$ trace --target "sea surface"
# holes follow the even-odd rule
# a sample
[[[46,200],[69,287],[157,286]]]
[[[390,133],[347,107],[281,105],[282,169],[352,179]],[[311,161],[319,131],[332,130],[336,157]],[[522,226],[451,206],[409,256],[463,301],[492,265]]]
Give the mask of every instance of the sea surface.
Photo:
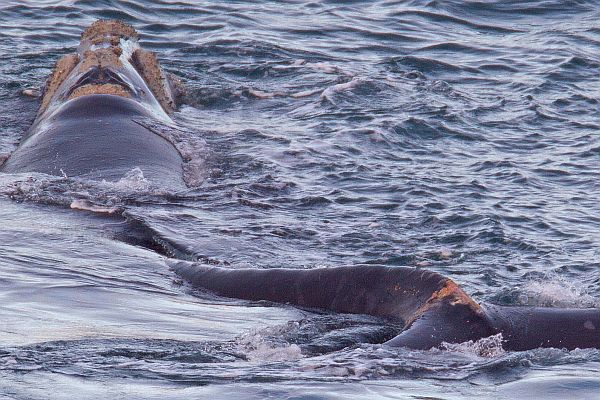
[[[597,399],[600,391],[600,350],[539,349],[522,352],[504,352],[497,338],[425,351],[386,348],[376,342],[399,328],[391,322],[365,316],[313,312],[275,304],[225,299],[191,289],[170,268],[175,259],[234,268],[308,268],[363,264],[426,268],[451,277],[478,301],[520,305],[600,307],[600,5],[597,1],[519,0],[343,1],[39,0],[3,0],[0,4],[0,154],[9,155],[34,119],[39,100],[21,94],[26,89],[40,89],[58,57],[75,50],[82,30],[98,18],[119,18],[139,30],[142,45],[156,52],[164,68],[182,78],[188,87],[187,103],[173,116],[181,128],[181,144],[194,157],[193,186],[185,192],[168,192],[135,170],[117,182],[96,182],[37,174],[0,175],[0,399],[430,399],[490,398]]]

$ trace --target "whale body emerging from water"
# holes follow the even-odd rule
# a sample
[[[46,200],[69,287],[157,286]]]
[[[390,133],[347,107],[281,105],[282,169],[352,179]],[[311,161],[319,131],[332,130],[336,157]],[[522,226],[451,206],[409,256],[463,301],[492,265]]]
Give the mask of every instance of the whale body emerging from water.
[[[182,88],[177,78],[162,71],[154,55],[138,46],[138,35],[134,28],[119,21],[100,19],[83,32],[77,52],[63,57],[58,61],[44,88],[40,107],[34,123],[17,148],[0,168],[2,172],[14,173],[25,172],[38,172],[54,175],[113,181],[119,180],[138,167],[145,177],[166,187],[185,188],[183,177],[183,159],[173,144],[148,127],[147,121],[169,124]]]
[[[400,346],[415,349],[430,349],[444,343],[459,343],[476,340],[498,334],[502,334],[504,349],[518,351],[544,347],[573,349],[578,348],[600,348],[600,309],[579,309],[493,305],[489,304],[479,305],[450,279],[430,271],[412,268],[376,266],[357,266],[313,269],[307,270],[281,269],[230,269],[186,263],[179,263],[173,266],[176,273],[196,287],[206,289],[222,296],[251,300],[264,300],[344,313],[366,314],[398,321],[404,328],[400,334],[385,343],[391,346]]]
[[[97,21],[83,33],[77,53],[68,55],[59,60],[47,82],[36,119],[18,147],[0,169],[8,173],[31,172],[80,177],[99,180],[117,180],[138,167],[146,177],[167,187],[184,188],[182,157],[173,144],[151,128],[147,120],[168,124],[182,88],[176,78],[162,71],[154,55],[139,47],[135,29],[119,21]],[[252,300],[264,300],[338,312],[367,314],[399,321],[404,327],[402,333],[386,342],[390,346],[403,346],[416,349],[429,349],[445,342],[456,343],[479,339],[501,333],[507,350],[524,350],[538,347],[577,348],[600,348],[600,309],[532,308],[477,304],[451,280],[436,273],[417,269],[368,266],[359,266],[304,270],[280,269],[228,269],[181,263],[173,267],[177,273],[196,287],[207,289],[223,296]]]

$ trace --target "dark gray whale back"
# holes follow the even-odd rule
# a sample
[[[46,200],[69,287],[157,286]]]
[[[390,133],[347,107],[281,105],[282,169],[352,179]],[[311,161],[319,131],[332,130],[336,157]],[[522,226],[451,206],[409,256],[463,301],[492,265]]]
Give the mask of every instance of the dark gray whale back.
[[[230,269],[182,263],[172,266],[176,273],[196,287],[206,289],[222,296],[252,300],[265,300],[309,308],[316,308],[338,312],[367,314],[396,320],[405,327],[403,332],[385,343],[392,346],[401,346],[416,349],[427,349],[438,346],[443,342],[456,343],[479,339],[501,333],[504,340],[503,347],[508,350],[525,350],[540,347],[573,348],[600,348],[600,309],[580,309],[498,306],[477,304],[451,280],[433,272],[411,268],[372,266],[358,266],[303,270],[291,269]]]
[[[117,181],[135,168],[140,168],[146,178],[153,182],[158,182],[162,187],[185,188],[183,177],[183,161],[177,149],[169,142],[136,121],[145,118],[154,118],[149,112],[135,101],[113,95],[91,95],[77,98],[64,104],[58,112],[48,119],[37,122],[23,139],[20,145],[2,166],[0,171],[9,173],[30,172],[37,172],[60,176],[81,177],[97,180]]]

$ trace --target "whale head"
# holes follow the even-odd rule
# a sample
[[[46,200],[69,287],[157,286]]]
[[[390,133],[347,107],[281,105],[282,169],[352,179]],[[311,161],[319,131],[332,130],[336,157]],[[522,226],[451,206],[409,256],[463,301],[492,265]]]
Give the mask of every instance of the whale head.
[[[178,79],[162,70],[154,54],[141,48],[138,42],[139,35],[133,27],[117,20],[98,20],[88,27],[81,35],[81,40],[76,53],[68,54],[60,59],[48,79],[43,91],[38,118],[52,113],[64,103],[80,97],[99,94],[119,96],[132,99],[164,119],[175,110],[177,100],[183,93],[183,87]]]

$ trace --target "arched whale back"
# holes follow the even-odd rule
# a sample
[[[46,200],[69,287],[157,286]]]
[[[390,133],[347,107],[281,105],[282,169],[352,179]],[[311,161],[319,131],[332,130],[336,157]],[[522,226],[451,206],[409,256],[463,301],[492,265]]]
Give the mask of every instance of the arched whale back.
[[[400,320],[406,324],[434,293],[442,289],[449,280],[438,274],[414,269],[367,266],[359,266],[303,270],[299,269],[229,269],[193,265],[182,263],[176,267],[176,272],[197,287],[204,288],[223,296],[253,300],[266,300],[310,308],[317,308],[346,313],[359,313]]]
[[[185,188],[183,177],[183,159],[175,147],[169,142],[136,121],[145,118],[152,118],[148,111],[134,101],[122,97],[107,95],[91,95],[68,101],[51,117],[36,124],[24,138],[19,146],[2,166],[0,171],[12,173],[25,172],[38,172],[61,176],[75,176],[98,180],[114,181],[121,178],[136,167],[142,170],[145,177],[166,187]]]
[[[99,20],[90,25],[83,33],[77,51],[58,60],[44,87],[37,116],[31,128],[18,147],[0,167],[0,171],[12,173],[37,172],[61,176],[80,177],[96,180],[116,181],[139,169],[149,181],[164,189],[186,189],[183,174],[184,160],[174,145],[163,137],[169,136],[168,125],[173,123],[170,116],[176,109],[177,100],[186,92],[178,79],[162,70],[155,55],[139,47],[137,32],[133,27],[117,20]]]
[[[403,324],[404,332],[385,343],[392,346],[402,346],[417,349],[427,349],[438,346],[443,342],[456,343],[479,339],[501,333],[506,342],[502,343],[507,350],[522,350],[540,347],[563,347],[569,349],[591,347],[600,348],[600,310],[556,309],[524,307],[479,306],[450,279],[433,272],[410,268],[375,266],[358,266],[303,270],[291,269],[229,269],[198,265],[182,262],[173,266],[175,272],[196,287],[206,289],[222,296],[252,300],[264,300],[290,304],[301,307],[316,308],[338,312],[366,314],[397,320]]]

